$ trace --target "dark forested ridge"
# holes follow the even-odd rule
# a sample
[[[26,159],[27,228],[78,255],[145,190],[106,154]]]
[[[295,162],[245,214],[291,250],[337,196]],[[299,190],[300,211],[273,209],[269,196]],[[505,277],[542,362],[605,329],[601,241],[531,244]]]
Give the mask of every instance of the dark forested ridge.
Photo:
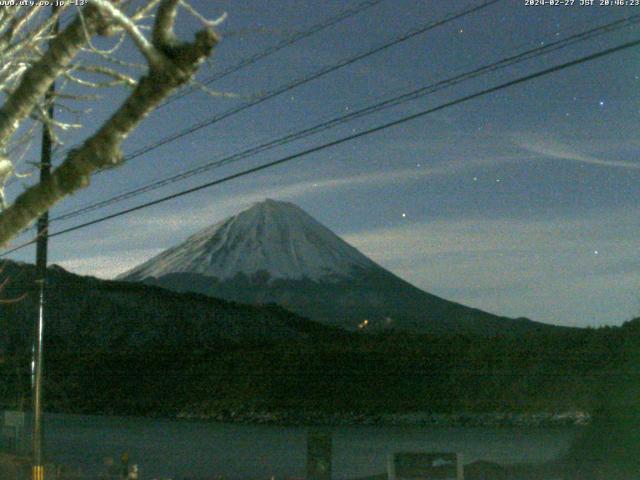
[[[530,412],[597,411],[608,392],[631,374],[623,362],[626,328],[590,330],[555,336],[477,338],[468,336],[443,338],[428,336],[416,337],[404,335],[321,335],[297,340],[238,342],[211,338],[207,344],[173,342],[171,335],[164,335],[148,345],[134,347],[122,342],[81,348],[49,338],[46,364],[47,404],[51,410],[133,414],[172,415],[188,412],[205,415],[227,410],[357,412],[372,413],[423,411],[447,413],[462,412]],[[183,325],[186,336],[193,326]],[[14,382],[2,382],[6,387]]]
[[[54,267],[50,275],[49,314],[46,329],[46,402],[48,409],[60,411],[174,415],[184,412],[206,415],[229,410],[355,412],[530,412],[597,411],[612,391],[638,375],[627,358],[638,334],[637,321],[615,328],[558,330],[524,335],[415,335],[391,331],[374,334],[351,333],[313,323],[276,306],[254,307],[132,283],[103,281],[74,275]],[[3,379],[0,394],[5,405],[14,404],[20,395],[27,396],[31,322],[35,314],[34,294],[24,300],[0,306],[0,371]],[[32,287],[30,266],[6,263],[5,270],[12,286],[3,292],[6,299]]]

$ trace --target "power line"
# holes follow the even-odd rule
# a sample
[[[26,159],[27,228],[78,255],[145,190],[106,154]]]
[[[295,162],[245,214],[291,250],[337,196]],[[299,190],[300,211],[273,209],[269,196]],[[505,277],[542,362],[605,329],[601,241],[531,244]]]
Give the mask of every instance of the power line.
[[[360,132],[314,147],[302,151],[225,177],[148,202],[68,228],[49,234],[50,238],[68,233],[146,208],[239,178],[253,174],[332,147],[394,127],[483,96],[575,66],[625,50],[640,45],[640,40],[635,40],[604,50],[552,67],[515,79],[445,103]],[[3,257],[33,243],[32,241],[0,254]]]
[[[421,27],[415,28],[390,41],[351,57],[342,60],[335,64],[323,68],[311,74],[280,86],[246,103],[228,110],[184,129],[171,135],[166,136],[155,142],[139,149],[126,156],[123,161],[127,161],[136,158],[160,147],[239,113],[289,91],[301,85],[305,84],[392,47],[433,29],[488,7],[503,0],[488,0],[481,4],[446,16]],[[72,147],[63,151],[62,155],[73,149]],[[101,170],[96,173],[105,171]]]
[[[237,63],[215,74],[202,82],[203,85],[208,85],[257,62],[262,59],[275,53],[289,46],[313,35],[323,30],[374,6],[385,0],[367,0],[349,8],[344,10],[338,14],[312,26],[305,30],[294,34],[278,43],[244,59]],[[191,86],[191,87],[175,94],[158,107],[159,109],[174,101],[184,97],[196,91],[197,87]]]
[[[193,125],[139,149],[126,156],[124,161],[128,161],[188,135],[264,102],[281,94],[289,91],[299,86],[310,82],[342,68],[374,55],[413,38],[428,31],[486,8],[503,0],[489,0],[477,6],[468,8],[459,12],[450,14],[440,19],[418,28],[413,29],[388,42],[351,57],[342,60],[311,74],[279,87],[251,101]]]
[[[640,22],[640,14],[602,25],[543,46],[537,47],[505,58],[497,62],[474,69],[451,78],[428,85],[409,92],[332,119],[248,149],[243,151],[180,173],[161,179],[114,196],[108,199],[96,202],[53,218],[52,221],[59,221],[69,219],[100,208],[105,207],[193,176],[258,154],[262,152],[320,132],[355,119],[407,102],[491,72],[555,51]]]
[[[240,61],[236,64],[229,67],[218,73],[201,83],[205,85],[210,84],[220,79],[255,63],[262,59],[298,42],[357,14],[363,11],[373,7],[386,0],[366,0],[352,7],[344,10],[338,14],[323,21],[313,25],[307,29],[294,34],[280,42]],[[158,110],[168,104],[178,99],[197,91],[197,88],[193,87],[177,93],[156,108]],[[74,147],[66,148],[55,157],[58,158],[73,149]]]

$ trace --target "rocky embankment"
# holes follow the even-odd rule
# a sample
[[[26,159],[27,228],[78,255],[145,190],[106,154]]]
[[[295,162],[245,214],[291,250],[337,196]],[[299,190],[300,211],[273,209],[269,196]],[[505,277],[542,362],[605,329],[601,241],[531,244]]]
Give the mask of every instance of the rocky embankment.
[[[590,424],[592,418],[588,413],[579,411],[555,413],[544,412],[534,413],[460,413],[446,414],[422,412],[373,414],[350,412],[331,413],[314,411],[300,412],[285,411],[273,412],[264,412],[250,409],[244,410],[239,409],[204,413],[182,412],[176,416],[181,419],[189,419],[208,420],[227,423],[281,425],[393,425],[438,426],[495,427],[511,427],[516,426],[535,427],[585,426]]]

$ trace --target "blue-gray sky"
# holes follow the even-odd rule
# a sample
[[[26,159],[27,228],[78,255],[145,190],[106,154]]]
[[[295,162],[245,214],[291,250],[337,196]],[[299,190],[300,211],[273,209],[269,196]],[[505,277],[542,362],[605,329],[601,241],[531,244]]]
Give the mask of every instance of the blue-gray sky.
[[[314,154],[297,161],[51,240],[51,261],[80,273],[110,278],[254,201],[268,197],[295,202],[378,263],[426,291],[495,313],[566,325],[618,324],[640,314],[639,189],[640,49],[633,49],[491,94],[397,127]],[[328,118],[455,75],[624,16],[640,14],[640,7],[568,6],[526,6],[524,0],[504,1],[363,60],[156,150],[95,178],[90,188],[58,205],[55,215],[317,123]],[[126,143],[127,152],[244,102],[250,97],[376,46],[411,29],[481,1],[388,0],[211,85],[211,89],[235,95],[231,98],[214,98],[200,91],[174,102],[152,115]],[[511,67],[238,163],[51,227],[54,231],[325,142],[596,51],[640,37],[640,28],[629,28]],[[317,2],[285,0],[233,2],[201,0],[192,4],[210,18],[225,11],[230,15],[221,30],[223,38],[210,65],[203,66],[202,79],[359,2],[346,0]],[[99,106],[83,121],[97,125],[109,109]],[[12,258],[33,261],[33,248],[14,254]],[[15,184],[9,194],[14,195],[22,188]]]

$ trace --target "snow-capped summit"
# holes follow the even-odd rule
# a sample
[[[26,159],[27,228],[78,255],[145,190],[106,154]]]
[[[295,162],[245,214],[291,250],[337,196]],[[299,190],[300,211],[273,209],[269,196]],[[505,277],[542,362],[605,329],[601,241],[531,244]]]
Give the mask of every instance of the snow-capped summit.
[[[321,224],[299,207],[291,203],[268,199],[255,204],[235,215],[204,229],[190,237],[184,242],[164,252],[121,276],[130,280],[153,277],[158,278],[170,273],[194,273],[223,280],[229,279],[241,274],[251,277],[259,273],[268,273],[270,279],[312,280],[319,281],[326,279],[349,277],[356,268],[380,268],[372,261]]]

